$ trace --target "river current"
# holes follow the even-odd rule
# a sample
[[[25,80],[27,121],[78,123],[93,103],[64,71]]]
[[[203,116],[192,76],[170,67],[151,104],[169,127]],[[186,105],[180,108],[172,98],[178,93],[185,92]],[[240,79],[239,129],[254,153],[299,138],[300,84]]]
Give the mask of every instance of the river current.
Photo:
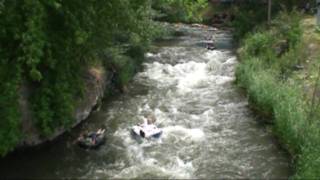
[[[16,153],[0,161],[1,177],[48,178],[60,178],[67,177],[93,179],[98,178],[214,178],[287,178],[290,174],[290,164],[288,156],[279,148],[271,134],[257,120],[248,107],[248,102],[245,96],[239,92],[234,84],[235,76],[235,69],[238,62],[233,50],[231,33],[227,31],[222,31],[207,27],[180,25],[175,26],[180,35],[168,40],[155,43],[155,50],[146,54],[147,60],[142,71],[136,75],[126,94],[114,97],[104,103],[100,110],[93,113],[87,121],[70,133],[45,146],[24,152]],[[130,134],[130,127],[139,123],[151,113],[157,118],[156,124],[164,130],[160,139],[145,140],[141,142],[136,141]],[[81,131],[94,129],[105,126],[107,133],[106,144],[97,150],[83,150],[72,143]],[[206,43],[210,38],[214,39],[217,50],[206,50]]]

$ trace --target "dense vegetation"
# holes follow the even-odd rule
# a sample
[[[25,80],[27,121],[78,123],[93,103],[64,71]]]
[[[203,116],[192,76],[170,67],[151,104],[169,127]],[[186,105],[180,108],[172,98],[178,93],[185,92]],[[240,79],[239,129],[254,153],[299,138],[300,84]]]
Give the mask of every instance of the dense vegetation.
[[[266,1],[248,0],[246,3],[241,3],[231,7],[231,11],[235,16],[235,20],[230,24],[235,28],[234,37],[236,41],[240,41],[248,33],[266,23],[268,10]],[[291,11],[295,9],[302,9],[306,3],[310,2],[310,7],[314,7],[315,2],[312,0],[288,0],[278,1],[272,0],[272,11],[271,13],[273,17],[276,17],[278,13],[284,10]],[[230,7],[229,6],[221,8],[223,10],[230,9]]]
[[[202,12],[206,10],[208,0],[92,0],[88,1],[72,0],[0,0],[0,149],[0,154],[4,155],[15,147],[24,135],[21,131],[20,99],[22,86],[28,86],[31,90],[30,101],[34,122],[44,137],[49,136],[59,127],[69,128],[74,121],[72,115],[76,106],[78,97],[83,96],[83,74],[90,66],[103,64],[105,68],[116,72],[115,86],[121,87],[128,83],[143,61],[144,53],[148,48],[151,41],[162,34],[161,26],[153,19],[175,22],[198,22],[202,20]],[[299,6],[307,1],[293,0],[273,1],[273,16],[276,17],[270,25],[265,24],[267,11],[264,1],[253,1],[232,7],[230,11],[237,15],[231,25],[235,28],[234,34],[240,45],[239,55],[241,62],[237,70],[237,82],[239,86],[246,89],[251,105],[257,112],[264,116],[273,118],[274,130],[296,161],[296,178],[318,177],[320,168],[320,149],[319,112],[320,100],[319,96],[320,74],[318,58],[319,58],[320,47],[312,52],[309,49],[310,42],[319,43],[320,35],[312,31],[312,36],[305,37],[307,26],[301,26],[301,14],[294,10],[294,6]]]
[[[130,51],[142,51],[145,44],[149,42],[155,31],[150,16],[150,2],[146,0],[137,2],[126,0],[122,1],[112,0],[86,1],[70,0],[66,1],[54,0],[30,0],[22,1],[1,1],[0,19],[1,29],[0,33],[1,45],[0,55],[1,59],[0,74],[1,85],[0,98],[1,109],[0,115],[1,119],[0,138],[0,153],[3,154],[12,148],[18,141],[21,136],[20,131],[20,121],[18,101],[19,93],[22,83],[27,84],[32,87],[32,94],[30,100],[34,116],[35,123],[44,137],[52,134],[57,127],[69,127],[73,121],[72,113],[75,107],[75,97],[82,95],[82,76],[86,67],[98,59],[109,49],[118,49],[129,63],[130,58],[134,59]],[[112,59],[117,65],[125,62],[118,63],[118,57],[111,59],[105,59],[107,65]],[[127,81],[123,75],[121,80]],[[133,60],[130,64],[137,62]]]
[[[199,9],[205,6],[204,0],[194,1],[168,0],[159,1],[155,0],[92,0],[88,1],[70,0],[0,0],[0,115],[0,154],[4,155],[15,147],[25,134],[21,134],[21,112],[19,99],[21,95],[22,86],[27,86],[31,92],[29,100],[33,116],[33,120],[43,137],[49,136],[58,128],[63,127],[68,128],[74,121],[72,116],[79,98],[83,96],[83,76],[88,67],[101,64],[111,71],[116,73],[115,83],[119,88],[128,83],[143,61],[144,53],[152,40],[162,34],[161,28],[153,19],[159,16],[160,12],[169,19],[190,21]]]
[[[201,22],[203,17],[203,14],[208,6],[208,1],[206,0],[154,0],[152,5],[154,9],[157,13],[156,17],[157,19],[171,22],[184,22],[188,23],[193,22]]]
[[[239,51],[239,55],[241,63],[238,67],[236,75],[237,77],[237,84],[241,87],[245,88],[252,108],[260,114],[266,117],[274,119],[272,122],[274,130],[286,148],[294,158],[296,171],[295,178],[315,178],[319,177],[320,171],[320,163],[319,159],[320,151],[320,141],[319,120],[320,116],[319,107],[320,102],[319,95],[319,69],[320,65],[318,60],[319,56],[319,34],[315,32],[315,25],[305,25],[305,17],[300,13],[294,10],[289,6],[289,8],[273,12],[278,15],[269,26],[262,19],[258,13],[248,11],[249,4],[243,10],[239,6],[236,12],[241,13],[234,23],[237,29],[235,35],[241,41]],[[248,13],[258,21],[259,25],[255,26],[244,18]]]

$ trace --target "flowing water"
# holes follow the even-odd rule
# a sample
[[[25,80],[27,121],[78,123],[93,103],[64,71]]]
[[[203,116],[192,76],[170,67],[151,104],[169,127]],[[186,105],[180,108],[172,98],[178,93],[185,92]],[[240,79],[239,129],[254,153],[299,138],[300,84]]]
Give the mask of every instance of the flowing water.
[[[266,129],[258,123],[249,109],[247,100],[237,89],[233,83],[235,79],[234,72],[238,62],[232,48],[230,32],[224,31],[216,31],[212,28],[194,27],[183,25],[179,25],[176,29],[184,33],[180,36],[156,44],[156,50],[152,53],[146,53],[147,60],[142,71],[137,74],[127,94],[116,97],[105,103],[99,111],[92,114],[89,120],[75,130],[47,146],[25,152],[16,153],[0,161],[0,176],[7,177],[52,178],[71,177],[92,179],[97,178],[231,178],[287,178],[290,174],[289,158],[276,144],[274,139]],[[107,128],[107,144],[96,151],[83,150],[72,143],[80,131],[87,129],[95,129],[102,126]],[[161,138],[157,140],[146,140],[139,142],[132,138],[130,134],[130,127],[142,122],[143,117],[154,114],[157,120],[156,124],[164,130]],[[206,39],[212,35],[218,49],[211,51],[206,49]]]

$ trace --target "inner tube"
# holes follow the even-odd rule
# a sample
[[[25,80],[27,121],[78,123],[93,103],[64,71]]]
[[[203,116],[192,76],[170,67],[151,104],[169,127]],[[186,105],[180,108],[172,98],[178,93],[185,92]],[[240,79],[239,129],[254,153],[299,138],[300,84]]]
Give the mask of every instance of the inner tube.
[[[131,134],[135,137],[146,138],[151,138],[149,137],[155,138],[159,138],[161,136],[162,132],[162,130],[158,128],[156,128],[156,130],[151,134],[147,134],[142,127],[138,126],[133,126],[131,130]]]
[[[216,47],[212,45],[213,46],[207,46],[207,49],[210,50],[215,50],[216,48]]]
[[[86,136],[83,138],[78,139],[78,141],[77,142],[80,147],[87,149],[95,149],[99,147],[105,143],[105,136],[102,134],[98,135],[97,136],[95,142],[96,143],[93,143],[92,138],[88,136]]]

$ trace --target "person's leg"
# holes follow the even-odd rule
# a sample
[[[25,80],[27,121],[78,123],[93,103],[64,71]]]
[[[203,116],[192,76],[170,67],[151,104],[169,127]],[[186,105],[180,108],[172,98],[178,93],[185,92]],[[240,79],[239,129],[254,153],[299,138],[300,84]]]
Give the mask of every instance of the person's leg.
[[[144,138],[145,137],[145,133],[141,130],[140,131],[141,138],[142,136]]]

